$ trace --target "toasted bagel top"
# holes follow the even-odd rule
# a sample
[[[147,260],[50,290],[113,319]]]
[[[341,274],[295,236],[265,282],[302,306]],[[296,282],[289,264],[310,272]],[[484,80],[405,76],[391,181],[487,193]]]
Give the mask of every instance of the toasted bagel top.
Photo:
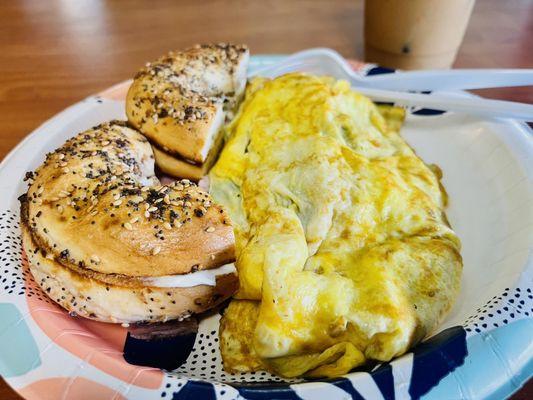
[[[223,44],[198,45],[181,52],[171,52],[154,62],[150,63],[137,74],[128,92],[126,102],[126,112],[130,123],[165,151],[200,164],[206,160],[211,145],[225,119],[225,111],[233,110],[243,92],[246,81],[246,68],[249,55],[247,47],[243,45],[235,45]]]

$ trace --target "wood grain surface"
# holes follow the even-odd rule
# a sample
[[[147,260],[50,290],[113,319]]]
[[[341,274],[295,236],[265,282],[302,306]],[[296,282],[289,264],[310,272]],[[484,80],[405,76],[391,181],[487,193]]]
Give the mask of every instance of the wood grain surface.
[[[69,105],[120,81],[130,78],[140,66],[171,49],[177,49],[199,42],[227,41],[248,43],[252,53],[288,53],[310,47],[322,46],[334,48],[347,57],[363,59],[363,2],[356,0],[267,0],[139,1],[95,1],[84,0],[40,1],[0,1],[0,160],[4,157],[21,139],[49,118]],[[533,0],[478,0],[455,66],[472,68],[479,67],[533,67]],[[483,96],[533,103],[533,92],[530,87],[478,91]],[[0,400],[20,399],[4,382],[0,380]],[[530,381],[513,399],[533,399],[533,387]]]

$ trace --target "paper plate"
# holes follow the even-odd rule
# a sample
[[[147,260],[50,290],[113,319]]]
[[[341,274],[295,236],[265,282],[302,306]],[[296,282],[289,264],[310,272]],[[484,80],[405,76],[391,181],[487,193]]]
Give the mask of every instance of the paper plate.
[[[402,357],[369,369],[357,370],[341,378],[323,381],[285,380],[264,372],[231,375],[223,371],[218,345],[218,314],[202,320],[197,336],[188,345],[171,341],[143,347],[127,336],[126,328],[71,317],[48,298],[36,285],[29,273],[20,242],[18,197],[27,190],[23,179],[25,172],[35,169],[49,152],[77,133],[106,120],[125,117],[123,99],[129,82],[125,82],[65,110],[41,126],[16,147],[0,165],[0,373],[13,388],[27,399],[232,399],[240,397],[255,399],[283,398],[288,399],[405,399],[409,398],[448,399],[470,398],[501,399],[519,388],[533,373],[533,299],[532,288],[533,266],[531,251],[533,240],[533,141],[529,127],[512,121],[479,119],[471,116],[427,110],[411,110],[401,134],[426,162],[438,164],[444,173],[443,183],[449,194],[448,218],[463,243],[464,272],[461,292],[454,308],[434,335]],[[255,56],[251,62],[251,70],[278,60],[281,56]],[[363,74],[394,72],[374,66],[353,63],[354,68]],[[138,357],[159,360],[168,370],[137,366]]]

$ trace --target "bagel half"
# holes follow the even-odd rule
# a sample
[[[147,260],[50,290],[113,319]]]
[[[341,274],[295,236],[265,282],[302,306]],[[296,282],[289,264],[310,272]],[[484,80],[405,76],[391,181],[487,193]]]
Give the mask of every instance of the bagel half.
[[[234,262],[234,239],[231,224],[225,210],[212,202],[209,195],[187,180],[162,186],[153,173],[154,159],[150,145],[141,134],[117,120],[81,133],[47,156],[46,161],[34,172],[26,195],[21,197],[21,217],[23,240],[31,271],[36,281],[51,298],[69,311],[85,317],[108,322],[156,322],[182,318],[205,311],[232,295],[237,287],[236,273],[227,264]]]
[[[128,92],[126,100],[126,113],[131,124],[147,137],[158,148],[156,161],[163,171],[177,177],[189,177],[195,179],[204,175],[218,154],[212,147],[219,148],[221,140],[221,130],[227,118],[231,116],[243,94],[246,82],[246,72],[249,55],[248,49],[244,45],[219,44],[215,45],[199,45],[181,52],[172,52],[154,62],[150,63],[137,74]]]

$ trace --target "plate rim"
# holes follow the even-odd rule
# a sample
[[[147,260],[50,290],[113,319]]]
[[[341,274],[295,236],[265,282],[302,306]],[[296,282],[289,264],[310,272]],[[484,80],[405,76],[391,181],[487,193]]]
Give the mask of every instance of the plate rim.
[[[500,139],[510,148],[512,155],[516,157],[520,165],[524,167],[525,174],[528,178],[529,185],[532,186],[533,176],[533,168],[528,168],[533,165],[533,130],[526,123],[513,120],[503,120],[481,119],[489,123],[499,123],[508,128],[511,134],[501,136]],[[11,149],[0,162],[0,174],[7,168],[11,160],[25,145],[38,137],[40,133],[51,125],[59,123],[71,115],[76,115],[85,104],[88,100],[98,98],[98,93],[86,97],[55,114],[35,128]],[[290,383],[275,383],[271,386],[267,383],[258,383],[247,387],[245,391],[259,395],[285,394],[293,391]],[[251,61],[266,62],[270,63],[289,55],[281,54],[260,54],[251,56]],[[213,385],[213,382],[184,377],[190,381],[200,385],[205,384]],[[336,378],[329,380],[319,380],[318,382],[338,383],[344,382],[347,378]],[[523,267],[523,271],[529,268],[533,261],[530,256]],[[125,80],[102,90],[101,92],[123,84],[130,80]],[[10,378],[4,378],[5,382],[17,393],[20,392],[10,384]],[[246,386],[229,383],[224,384],[237,388]],[[463,96],[476,96],[470,93],[459,91]],[[318,381],[309,381],[301,384],[314,383]],[[430,115],[423,118],[432,118]],[[506,394],[510,395],[512,391]],[[518,390],[519,386],[514,389]]]

